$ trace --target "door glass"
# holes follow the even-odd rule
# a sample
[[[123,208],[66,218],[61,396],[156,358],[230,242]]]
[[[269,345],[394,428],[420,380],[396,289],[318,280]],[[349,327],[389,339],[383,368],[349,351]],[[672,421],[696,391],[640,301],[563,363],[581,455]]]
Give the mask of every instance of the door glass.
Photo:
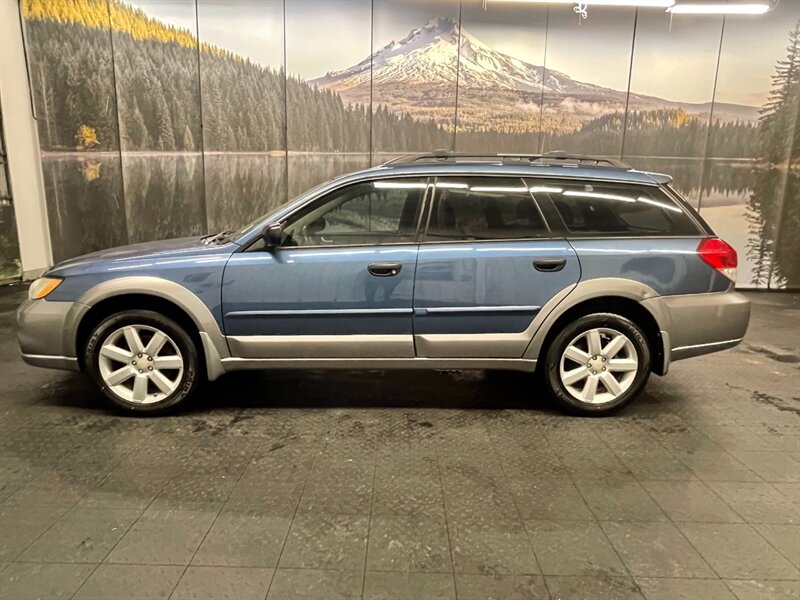
[[[330,193],[291,216],[284,224],[284,237],[283,246],[300,246],[305,247],[343,245],[369,245],[407,243],[415,242],[419,216],[427,184],[426,178],[405,178],[371,181],[350,185]]]
[[[441,177],[436,179],[434,199],[425,241],[441,241],[526,239],[547,236],[548,231],[540,212],[522,179],[518,178],[474,177]]]

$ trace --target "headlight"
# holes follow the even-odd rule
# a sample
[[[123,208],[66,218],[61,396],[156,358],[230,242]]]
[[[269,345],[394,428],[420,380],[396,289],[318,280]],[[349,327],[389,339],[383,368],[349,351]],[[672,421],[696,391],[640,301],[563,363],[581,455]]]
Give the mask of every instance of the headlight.
[[[62,278],[42,277],[33,281],[29,288],[28,293],[29,299],[40,299],[44,298],[52,292],[63,280]]]

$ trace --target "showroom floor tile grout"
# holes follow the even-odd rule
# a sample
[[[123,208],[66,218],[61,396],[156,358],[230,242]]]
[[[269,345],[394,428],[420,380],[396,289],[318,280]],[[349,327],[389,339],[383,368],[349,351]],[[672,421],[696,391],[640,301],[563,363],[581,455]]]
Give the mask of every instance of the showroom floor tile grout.
[[[226,497],[222,505],[209,526],[200,542],[195,548],[191,558],[186,565],[183,572],[170,593],[169,597],[170,599],[179,586],[181,581],[190,567],[200,548],[205,541],[209,533],[213,528],[220,515],[223,511],[231,495],[242,478],[248,465],[256,455],[265,442],[261,440],[255,447],[250,454],[247,461],[245,461],[235,483],[231,488]]]
[[[637,477],[635,473],[631,473],[634,479],[642,490],[650,499],[662,512],[673,528],[678,531],[680,535],[685,541],[697,554],[711,571],[720,579],[720,574],[714,568],[694,544],[690,541],[681,528],[677,526],[675,522],[673,522],[671,516],[657,501]],[[602,436],[600,436],[601,442],[613,452],[613,450]]]
[[[442,464],[440,443],[434,442],[436,458],[438,479],[443,513],[445,522],[445,529],[448,548],[448,554],[453,575],[452,574],[453,589],[456,599],[458,591],[456,572],[456,562],[453,555],[453,546],[451,532],[451,523],[448,514],[446,504],[446,497],[442,472]]]
[[[788,560],[791,560],[755,527],[751,523],[746,520],[740,512],[713,489],[705,479],[697,480],[708,490],[710,494],[717,498],[742,519],[742,524],[746,524],[771,547],[782,556]],[[723,524],[725,523],[694,521],[673,520],[667,511],[663,511],[666,516],[673,525],[690,545],[703,559],[710,568],[721,578],[717,572],[684,533],[682,528],[677,523],[707,524]],[[686,424],[687,427],[705,437],[716,444],[717,443],[701,431]],[[658,502],[646,488],[646,486],[641,486],[656,504],[660,506]],[[660,440],[655,441],[669,453],[673,454],[669,448],[664,447]],[[724,448],[723,451],[731,456],[734,460],[738,460]],[[763,484],[772,486],[772,484],[762,479]],[[736,482],[737,483],[753,483],[749,481]],[[743,467],[749,470],[749,467],[741,463]],[[753,474],[760,478],[760,475],[754,472]]]
[[[70,598],[74,598],[103,564],[112,564],[105,562],[111,554],[129,532],[132,531],[141,518],[155,502],[159,494],[157,493],[150,501],[145,508],[141,509],[138,516],[131,524],[124,533],[112,546],[101,561],[97,564],[90,574],[88,575]],[[202,444],[199,441],[192,453],[180,462],[181,466],[189,462],[192,456],[198,451]],[[161,489],[167,485],[168,481]],[[116,563],[120,565],[125,563]]]
[[[317,443],[315,444],[316,450],[313,454],[313,457],[299,494],[294,510],[284,537],[278,557],[275,563],[275,570],[279,570],[282,557],[293,526],[307,485],[312,476],[316,462],[320,455],[324,442],[321,436],[316,436]],[[267,590],[265,598],[269,598],[269,595],[275,580],[274,572]]]
[[[377,471],[378,454],[377,449],[373,449],[372,478],[370,496],[370,502],[366,540],[364,559],[364,573],[362,578],[361,597],[363,598],[365,591],[367,569],[369,558],[369,546],[370,542],[373,512],[375,492],[375,486]]]

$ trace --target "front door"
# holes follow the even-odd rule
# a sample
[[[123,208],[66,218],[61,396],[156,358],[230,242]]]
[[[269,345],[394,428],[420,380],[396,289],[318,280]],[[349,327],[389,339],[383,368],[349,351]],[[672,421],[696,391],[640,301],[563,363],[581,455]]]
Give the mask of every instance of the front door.
[[[425,235],[419,251],[414,298],[414,325],[417,356],[433,358],[521,358],[533,334],[532,323],[542,307],[559,292],[578,282],[580,271],[577,256],[566,240],[552,238],[539,209],[522,179],[513,177],[438,177],[436,182]]]
[[[378,180],[347,185],[311,202],[285,219],[281,246],[269,251],[255,247],[232,256],[225,270],[223,290],[223,317],[232,355],[245,358],[413,358],[412,299],[418,246],[416,238],[427,182],[426,178]]]

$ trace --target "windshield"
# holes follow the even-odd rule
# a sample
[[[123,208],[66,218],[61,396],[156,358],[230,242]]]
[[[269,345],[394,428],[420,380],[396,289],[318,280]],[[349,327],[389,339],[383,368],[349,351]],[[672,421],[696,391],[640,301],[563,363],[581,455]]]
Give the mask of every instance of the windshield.
[[[258,217],[252,221],[229,234],[230,239],[235,240],[250,233],[260,224],[271,215],[281,211],[304,196],[312,194],[317,190],[326,186],[334,179],[330,179],[309,190],[305,191],[266,213]]]

